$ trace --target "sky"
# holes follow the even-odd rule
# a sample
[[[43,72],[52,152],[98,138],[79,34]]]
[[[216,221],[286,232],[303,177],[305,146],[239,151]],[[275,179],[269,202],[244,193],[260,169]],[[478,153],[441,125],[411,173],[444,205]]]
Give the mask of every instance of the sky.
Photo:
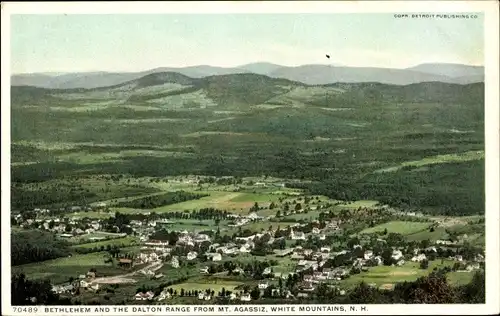
[[[346,14],[194,14],[128,15],[122,14],[102,15],[11,15],[11,73],[102,71],[138,71],[161,67],[181,67],[197,65],[232,67],[254,62],[269,62],[289,66],[308,64],[339,64],[349,66],[399,68],[411,67],[422,63],[439,62],[483,65],[484,51],[483,16],[474,19],[398,18],[389,13]]]

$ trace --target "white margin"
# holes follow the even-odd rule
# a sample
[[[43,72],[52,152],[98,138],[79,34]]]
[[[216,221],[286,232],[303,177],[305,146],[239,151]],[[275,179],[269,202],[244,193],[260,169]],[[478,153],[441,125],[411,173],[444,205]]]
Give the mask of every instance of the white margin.
[[[1,3],[1,52],[1,88],[1,180],[2,284],[2,315],[23,315],[27,313],[14,313],[10,305],[10,119],[10,14],[113,14],[168,13],[212,14],[217,13],[362,13],[439,12],[485,12],[485,103],[486,225],[486,304],[468,305],[365,305],[368,310],[360,313],[368,315],[383,314],[387,315],[406,314],[440,314],[444,315],[461,314],[498,314],[500,310],[499,272],[498,265],[500,258],[499,227],[500,223],[499,182],[500,175],[499,160],[499,86],[499,14],[497,1],[338,1],[268,2],[257,1],[253,2],[72,2],[42,2],[25,3],[17,2]],[[44,307],[39,307],[38,315],[98,315],[154,315],[143,311],[131,312],[133,306],[129,306],[130,312],[126,313],[113,312],[113,306],[105,306],[111,308],[109,313],[94,312],[96,307],[87,306],[94,310],[89,313],[43,313]],[[297,307],[295,312],[271,312],[278,315],[301,315],[305,314],[322,315],[322,312],[300,312],[297,305],[291,305]],[[235,313],[217,312],[217,305],[214,313],[201,313],[205,315],[230,315]],[[256,315],[268,315],[270,310],[260,313],[250,313]],[[170,313],[182,315],[194,314],[193,310],[186,313]],[[336,312],[345,314],[350,312]]]

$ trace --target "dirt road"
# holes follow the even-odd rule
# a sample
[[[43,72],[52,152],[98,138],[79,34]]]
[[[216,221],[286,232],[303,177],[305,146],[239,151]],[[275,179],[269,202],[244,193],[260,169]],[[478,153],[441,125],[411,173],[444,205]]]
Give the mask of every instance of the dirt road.
[[[158,270],[159,269],[163,266],[163,262],[159,261],[160,262],[155,262],[150,264],[143,268],[130,273],[121,275],[106,277],[97,278],[91,281],[92,284],[113,284],[130,283],[134,283],[137,281],[136,280],[132,278],[134,276],[147,270],[154,271]]]

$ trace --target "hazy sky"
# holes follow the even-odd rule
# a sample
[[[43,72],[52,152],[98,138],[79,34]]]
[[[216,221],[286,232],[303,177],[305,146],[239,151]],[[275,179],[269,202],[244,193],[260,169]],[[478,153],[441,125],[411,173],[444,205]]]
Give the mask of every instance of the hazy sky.
[[[194,65],[235,66],[252,62],[264,61],[293,66],[302,64],[335,63],[352,66],[366,66],[403,68],[426,62],[444,62],[482,65],[484,41],[482,14],[476,19],[427,19],[395,18],[393,14],[256,14],[206,15],[202,14],[146,15],[11,15],[11,73],[89,71],[135,71],[161,67],[180,67]],[[325,58],[325,54],[331,54],[330,62]]]

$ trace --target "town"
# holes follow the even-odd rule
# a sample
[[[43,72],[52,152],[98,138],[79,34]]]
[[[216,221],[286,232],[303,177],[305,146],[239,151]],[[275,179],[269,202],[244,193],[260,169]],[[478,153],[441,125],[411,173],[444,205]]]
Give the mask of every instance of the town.
[[[443,271],[452,282],[465,285],[475,272],[484,270],[484,249],[472,245],[470,236],[460,231],[467,227],[477,227],[485,220],[479,216],[467,218],[427,216],[415,211],[407,212],[371,201],[342,201],[306,194],[300,190],[286,187],[280,179],[263,178],[258,181],[244,179],[231,192],[227,186],[214,185],[203,188],[204,194],[192,195],[192,200],[171,204],[167,212],[161,212],[126,209],[123,202],[97,202],[87,205],[73,205],[55,210],[40,208],[12,215],[12,228],[19,232],[36,230],[55,235],[57,240],[70,246],[67,257],[53,260],[46,267],[29,264],[12,267],[30,277],[29,271],[52,279],[52,292],[83,304],[92,304],[99,300],[127,304],[167,304],[230,302],[238,304],[260,300],[303,301],[321,296],[344,296],[362,281],[370,288],[390,290],[399,282],[411,281],[435,271]],[[189,189],[196,193],[204,178],[168,179],[166,183],[181,183],[184,189],[175,192],[180,197]],[[183,210],[184,205],[197,200],[198,209]],[[219,200],[221,209],[214,207],[213,195]],[[237,203],[229,204],[220,196],[227,196]],[[228,210],[227,205],[251,207]],[[127,199],[132,203],[140,202],[141,197]]]

